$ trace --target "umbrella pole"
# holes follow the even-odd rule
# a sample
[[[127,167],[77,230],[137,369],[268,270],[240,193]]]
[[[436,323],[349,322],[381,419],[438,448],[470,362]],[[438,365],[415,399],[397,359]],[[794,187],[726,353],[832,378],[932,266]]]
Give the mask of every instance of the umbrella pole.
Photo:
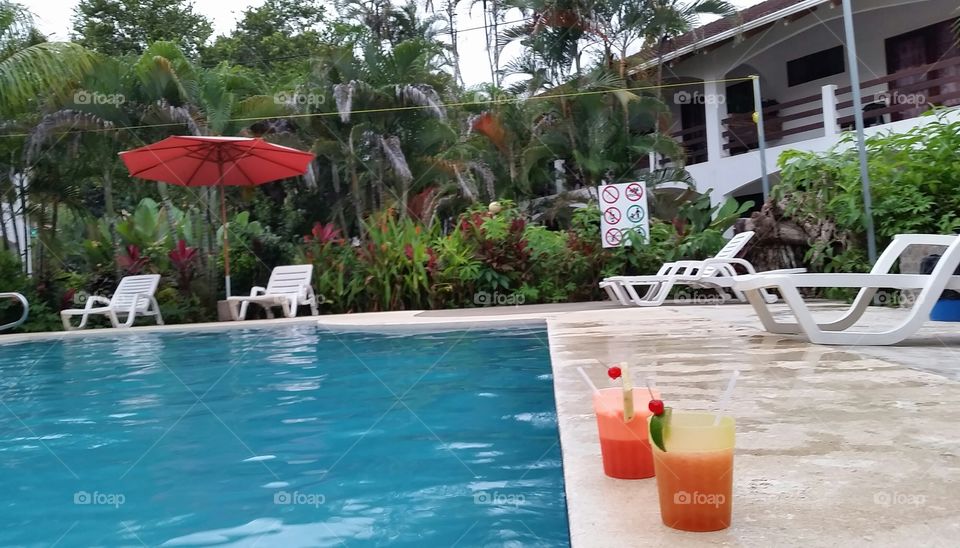
[[[221,181],[220,190],[221,213],[223,225],[223,238],[224,256],[225,278],[225,290],[227,299],[231,296],[230,258],[227,225],[227,218],[225,198],[225,187]]]

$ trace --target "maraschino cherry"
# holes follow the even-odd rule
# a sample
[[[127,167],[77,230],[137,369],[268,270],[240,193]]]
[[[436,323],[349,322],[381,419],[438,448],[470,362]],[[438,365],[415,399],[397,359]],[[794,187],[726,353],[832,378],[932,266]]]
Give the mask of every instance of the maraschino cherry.
[[[664,413],[664,401],[657,399],[651,399],[648,405],[649,409],[654,415],[659,416]]]
[[[613,380],[620,378],[622,374],[621,368],[617,366],[613,366],[608,368],[607,375]]]

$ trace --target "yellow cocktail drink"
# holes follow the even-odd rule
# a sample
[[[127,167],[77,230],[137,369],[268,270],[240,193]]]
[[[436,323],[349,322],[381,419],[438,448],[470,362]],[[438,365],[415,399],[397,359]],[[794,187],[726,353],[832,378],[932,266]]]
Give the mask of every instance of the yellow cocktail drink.
[[[689,531],[713,531],[728,528],[731,522],[735,423],[732,417],[725,416],[715,425],[716,414],[688,412],[673,410],[667,420],[663,436],[665,451],[653,444],[652,451],[662,519],[664,524],[672,528]]]

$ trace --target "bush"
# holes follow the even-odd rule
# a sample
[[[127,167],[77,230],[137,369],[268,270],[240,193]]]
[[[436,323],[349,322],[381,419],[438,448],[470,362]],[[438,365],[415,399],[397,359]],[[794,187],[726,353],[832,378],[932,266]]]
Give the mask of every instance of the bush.
[[[902,133],[881,134],[867,139],[868,166],[878,247],[886,246],[894,235],[901,233],[950,233],[960,228],[960,172],[956,154],[960,147],[960,122],[949,123],[940,118],[924,126]],[[789,151],[780,157],[782,182],[773,189],[773,197],[781,202],[787,215],[801,224],[812,227],[819,236],[812,244],[806,260],[815,268],[822,271],[867,271],[870,267],[866,252],[866,223],[858,154],[853,145],[853,134],[847,134],[841,144],[824,153]]]

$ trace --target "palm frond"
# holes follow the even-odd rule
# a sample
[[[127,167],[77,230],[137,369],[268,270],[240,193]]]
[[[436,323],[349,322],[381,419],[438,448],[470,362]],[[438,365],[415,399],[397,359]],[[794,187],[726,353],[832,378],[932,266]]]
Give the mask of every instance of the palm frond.
[[[0,110],[8,110],[16,108],[37,97],[51,93],[60,93],[71,88],[92,69],[94,62],[94,54],[77,44],[52,42],[33,45],[17,52],[4,59],[0,59],[0,88],[3,92],[0,96]]]
[[[43,145],[52,139],[54,135],[75,131],[86,131],[107,130],[113,128],[114,124],[93,114],[69,109],[65,109],[44,116],[41,120],[30,132],[27,148],[27,164],[33,164],[39,156]]]
[[[396,95],[401,101],[415,105],[428,107],[424,110],[442,120],[446,120],[446,110],[441,99],[435,90],[431,86],[420,84],[406,84],[395,86]]]

